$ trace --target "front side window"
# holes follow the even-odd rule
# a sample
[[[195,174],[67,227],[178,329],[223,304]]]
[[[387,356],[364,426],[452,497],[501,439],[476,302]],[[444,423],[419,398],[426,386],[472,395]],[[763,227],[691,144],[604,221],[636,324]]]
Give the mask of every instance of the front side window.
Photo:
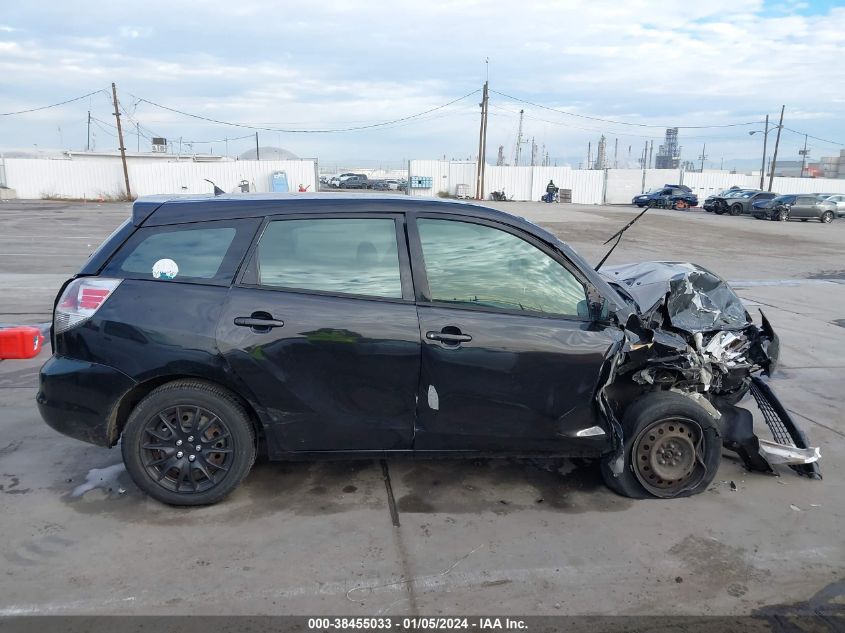
[[[269,223],[260,240],[257,252],[257,269],[258,283],[263,286],[390,298],[402,298],[395,220],[391,219],[352,218],[346,219],[321,218],[280,220]]]
[[[566,268],[532,244],[514,235],[492,227],[454,220],[422,219],[417,221],[432,301],[570,316],[587,316],[585,287]]]

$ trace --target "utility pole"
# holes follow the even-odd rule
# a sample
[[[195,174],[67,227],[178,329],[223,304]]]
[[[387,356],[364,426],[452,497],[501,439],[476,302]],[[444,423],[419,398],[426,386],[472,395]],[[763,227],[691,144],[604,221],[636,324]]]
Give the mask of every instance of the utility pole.
[[[703,173],[704,166],[704,162],[707,157],[705,153],[706,149],[706,142],[703,146],[702,152],[699,158],[700,158],[701,163],[700,172]]]
[[[645,193],[646,173],[646,164],[648,145],[648,141],[646,141],[642,155],[641,161],[642,172],[642,176],[641,193]]]
[[[799,151],[799,154],[802,155],[802,164],[801,173],[800,177],[803,179],[806,166],[808,150],[807,149],[807,139],[809,135],[805,134],[805,139],[804,146],[803,150]]]
[[[131,193],[126,158],[124,142],[117,95],[116,92],[116,86],[114,82],[112,82],[112,86],[114,110],[114,115],[116,120],[118,135],[119,146],[124,174],[126,194],[127,198],[131,198]]]
[[[260,160],[259,144],[259,140],[258,133],[256,130],[255,134],[256,154],[256,160]]]
[[[587,158],[586,169],[592,169],[592,161],[591,146],[591,142],[588,142],[588,151]]]
[[[768,191],[771,192],[772,190],[774,174],[776,166],[777,156],[779,146],[779,142],[783,125],[783,118],[785,107],[783,104],[782,108],[777,132],[775,146],[772,161],[768,186]]]
[[[136,152],[140,154],[140,134],[139,123],[136,122],[136,131],[137,147]]]
[[[532,136],[531,143],[531,161],[530,163],[532,167],[537,166],[537,146],[535,142],[535,138]]]
[[[648,167],[650,170],[652,166],[653,146],[653,139],[650,143],[648,155]]]
[[[767,139],[769,128],[769,115],[767,114],[765,119],[764,138],[763,154],[761,167],[760,186],[760,190],[763,190],[764,186],[766,170],[766,159],[767,143]]]
[[[226,136],[225,141],[225,154],[227,158],[229,155],[228,143],[228,139]]]
[[[518,167],[521,153],[522,140],[523,126],[523,122],[524,110],[520,109],[520,114],[517,139],[516,142],[516,147],[514,165]]]
[[[618,136],[615,140],[614,147],[614,169],[618,169]]]
[[[483,92],[482,101],[479,105],[481,108],[481,115],[479,135],[479,145],[477,173],[476,200],[484,200],[484,182],[485,172],[486,150],[487,115],[488,105],[488,83],[486,80],[483,87]]]
[[[91,113],[89,109],[88,113],[87,124],[87,140],[86,151],[91,151]]]

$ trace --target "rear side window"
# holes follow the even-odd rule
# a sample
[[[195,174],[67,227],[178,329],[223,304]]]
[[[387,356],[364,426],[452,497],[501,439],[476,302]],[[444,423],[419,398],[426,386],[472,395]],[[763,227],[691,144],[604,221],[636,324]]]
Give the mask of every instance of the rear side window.
[[[258,244],[256,273],[259,285],[271,287],[400,299],[402,293],[395,219],[346,218],[342,219],[321,218],[280,220],[269,223]]]
[[[220,221],[151,227],[143,227],[138,229],[104,269],[103,274],[109,276],[167,281],[185,281],[198,283],[229,284],[246,251],[259,223],[256,219],[233,221]]]

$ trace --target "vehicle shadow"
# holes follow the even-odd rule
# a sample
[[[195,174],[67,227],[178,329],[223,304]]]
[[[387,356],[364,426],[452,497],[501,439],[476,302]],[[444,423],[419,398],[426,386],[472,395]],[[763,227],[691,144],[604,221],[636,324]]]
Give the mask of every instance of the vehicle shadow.
[[[211,519],[226,523],[239,523],[276,514],[290,514],[307,517],[367,511],[389,512],[385,472],[378,460],[276,462],[260,461],[240,486],[225,500],[213,506],[189,508],[167,506],[151,499],[136,487],[112,454],[109,460],[74,478],[73,483],[59,482],[52,488],[71,509],[86,514],[106,514],[123,521],[165,524],[177,517],[180,522],[203,522]],[[387,461],[387,475],[399,514],[472,514],[491,513],[502,515],[529,510],[560,513],[577,513],[593,511],[622,511],[632,502],[605,489],[597,463],[584,460],[494,459],[392,459]]]

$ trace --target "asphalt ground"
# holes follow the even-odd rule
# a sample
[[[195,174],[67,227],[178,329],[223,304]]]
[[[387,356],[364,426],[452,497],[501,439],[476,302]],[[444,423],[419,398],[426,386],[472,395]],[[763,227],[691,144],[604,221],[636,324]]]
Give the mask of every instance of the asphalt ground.
[[[845,432],[842,411],[845,375],[845,221],[778,223],[692,211],[652,210],[631,229],[608,263],[653,259],[697,262],[732,280],[751,311],[762,307],[782,339],[781,369],[771,384],[822,454],[823,481],[810,481],[781,468],[779,477],[749,473],[727,452],[712,487],[694,498],[666,501],[630,501],[605,490],[594,464],[518,460],[259,463],[234,495],[216,506],[192,509],[170,508],[147,498],[128,480],[117,450],[93,447],[57,434],[41,422],[34,404],[38,368],[50,351],[31,361],[0,361],[0,615],[95,614],[529,614],[750,614],[773,607],[785,610],[804,608],[809,599],[840,605],[845,597],[845,496],[842,491]],[[56,289],[129,213],[129,205],[15,201],[0,204],[0,324],[48,322]],[[510,202],[491,205],[536,221],[562,237],[592,262],[606,249],[600,243],[635,216],[634,208]],[[387,499],[386,474],[395,500],[395,513]]]

